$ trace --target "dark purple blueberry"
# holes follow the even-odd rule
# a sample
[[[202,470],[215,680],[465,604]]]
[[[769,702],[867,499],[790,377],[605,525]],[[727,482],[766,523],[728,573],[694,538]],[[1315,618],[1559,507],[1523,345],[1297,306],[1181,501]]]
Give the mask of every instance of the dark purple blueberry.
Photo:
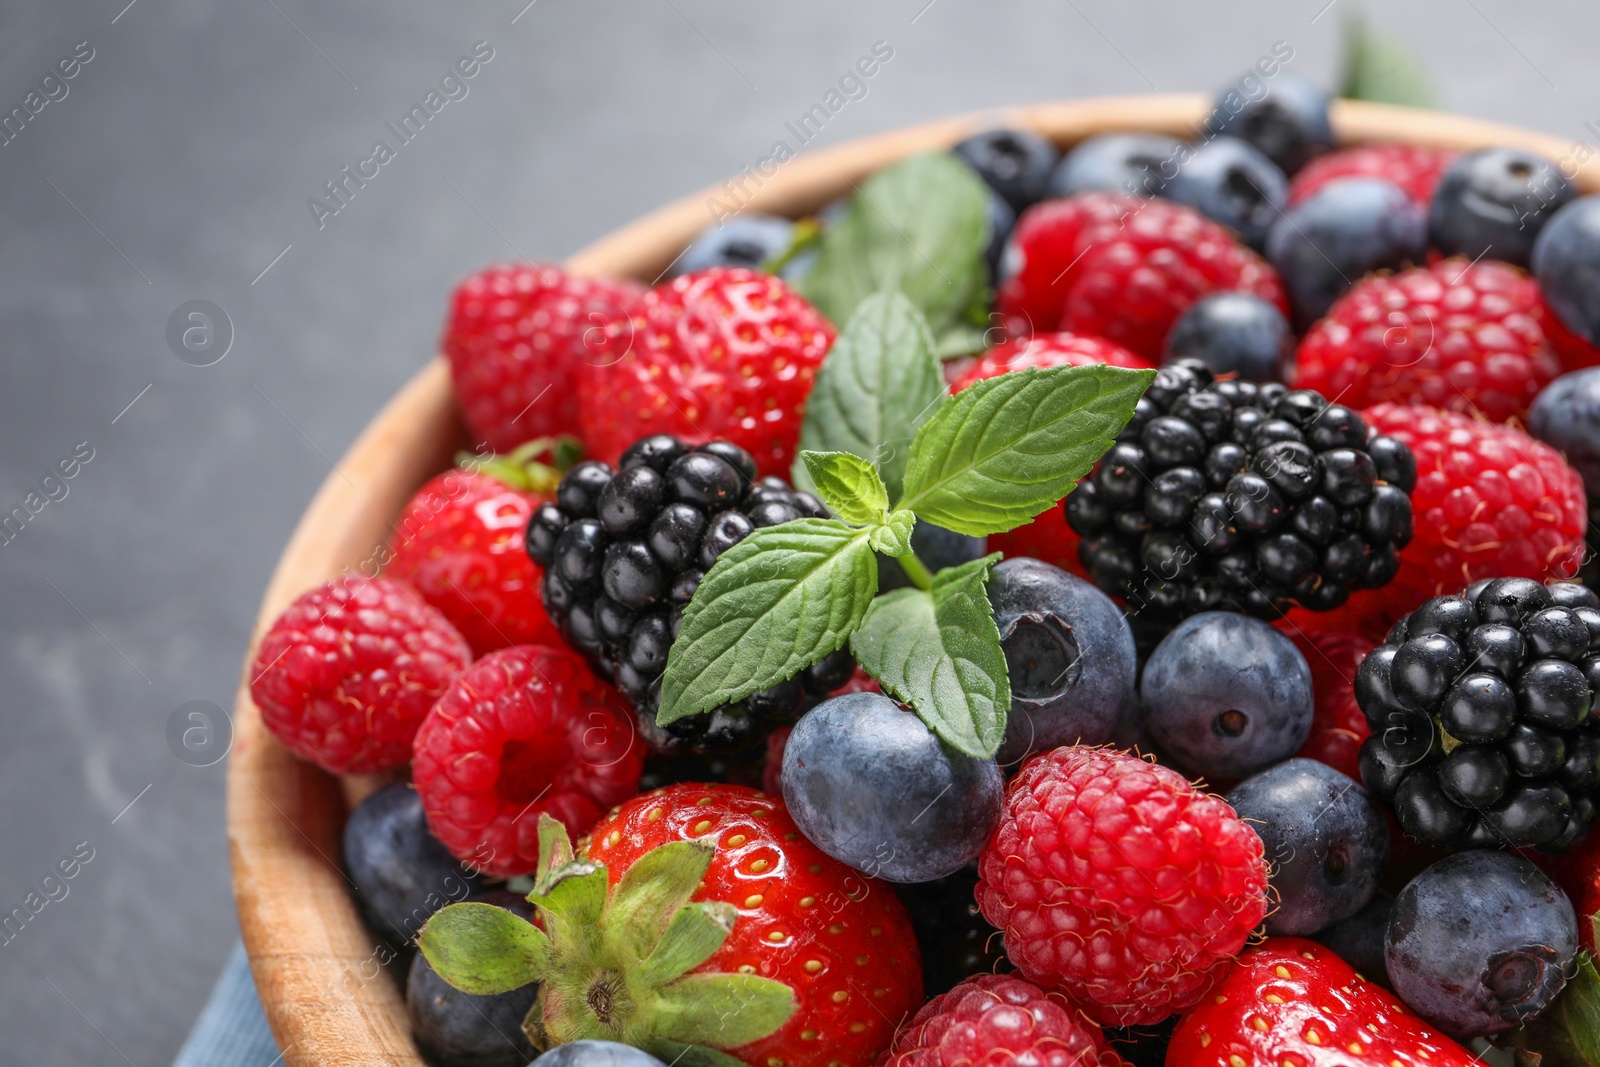
[[[794,240],[794,223],[782,217],[754,212],[742,212],[720,220],[717,224],[702,231],[672,265],[667,277],[673,278],[713,267],[741,267],[756,270],[784,253]]]
[[[1429,242],[1447,256],[1463,256],[1473,259],[1488,258],[1527,267],[1540,230],[1558,211],[1577,196],[1576,189],[1549,160],[1536,153],[1513,147],[1497,147],[1462,153],[1441,176],[1429,205]]]
[[[1019,213],[1045,197],[1048,183],[1061,155],[1050,141],[1029,129],[999,128],[977,133],[958,142],[951,150],[974,168],[986,184],[1004,200],[1012,210]]]

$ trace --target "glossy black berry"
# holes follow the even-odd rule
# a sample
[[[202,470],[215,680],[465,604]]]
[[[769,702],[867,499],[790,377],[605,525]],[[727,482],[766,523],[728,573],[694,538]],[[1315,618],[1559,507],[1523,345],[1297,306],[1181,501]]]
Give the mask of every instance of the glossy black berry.
[[[704,452],[691,452],[674,461],[666,473],[671,496],[675,500],[710,510],[728,506],[738,501],[744,491],[745,483],[738,470],[725,460]]]
[[[654,517],[666,496],[666,481],[660,473],[642,463],[629,468],[625,468],[612,477],[599,494],[598,505],[599,517],[608,534],[614,537],[622,536],[637,531]]]
[[[712,517],[701,540],[698,557],[699,564],[708,570],[723,552],[750,534],[755,528],[751,519],[739,512],[730,510],[718,513]]]
[[[556,542],[570,520],[558,505],[552,502],[545,502],[535,508],[525,532],[525,548],[531,559],[541,567],[548,567],[553,558]]]
[[[581,518],[568,524],[557,541],[552,561],[552,571],[573,589],[586,589],[598,583],[607,540],[601,522],[591,518]]]
[[[707,518],[704,512],[687,504],[673,503],[661,509],[651,523],[646,542],[663,567],[674,570],[689,567],[697,561],[700,543],[707,527]]]
[[[1354,590],[1384,584],[1398,568],[1398,550],[1412,534],[1408,492],[1378,475],[1378,460],[1367,453],[1368,427],[1359,414],[1308,390],[1291,391],[1280,383],[1222,379],[1196,358],[1169,359],[1139,402],[1133,419],[1066,505],[1066,520],[1083,538],[1078,553],[1089,574],[1105,591],[1124,598],[1153,626],[1166,626],[1201,610],[1233,610],[1274,618],[1295,603],[1320,611],[1338,607]],[[1384,470],[1414,480],[1414,463],[1401,443],[1385,439]]]
[[[725,461],[739,474],[744,485],[748,485],[755,481],[757,468],[754,458],[742,447],[729,441],[713,440],[697,447],[697,451],[717,457]]]
[[[618,467],[624,470],[637,465],[645,465],[663,474],[673,462],[688,450],[683,442],[671,435],[659,434],[642,438],[631,445],[621,454]]]
[[[598,461],[587,461],[576,464],[564,475],[557,488],[557,503],[569,519],[594,517],[597,513],[600,495],[611,479],[614,473],[609,465]]]
[[[1587,597],[1525,579],[1498,579],[1476,582],[1460,596],[1434,597],[1393,627],[1385,643],[1366,657],[1356,675],[1355,696],[1378,738],[1390,722],[1403,722],[1413,734],[1425,724],[1438,736],[1437,755],[1411,763],[1386,757],[1394,742],[1368,740],[1362,752],[1362,778],[1380,796],[1392,796],[1402,827],[1423,843],[1448,849],[1481,848],[1564,850],[1578,844],[1593,825],[1600,796],[1600,727],[1590,718],[1600,680],[1600,663],[1591,663]],[[1465,831],[1435,802],[1434,786],[1448,802],[1480,813]],[[1409,784],[1425,768],[1428,780]]]

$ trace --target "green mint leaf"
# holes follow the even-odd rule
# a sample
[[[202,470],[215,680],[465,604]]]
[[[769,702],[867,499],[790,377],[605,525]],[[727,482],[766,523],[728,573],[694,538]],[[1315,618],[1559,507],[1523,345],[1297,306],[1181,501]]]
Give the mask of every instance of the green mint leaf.
[[[939,335],[960,318],[989,279],[983,252],[989,237],[986,188],[972,167],[948,152],[931,152],[910,157],[877,173],[859,185],[845,217],[822,233],[817,261],[801,282],[802,292],[834,323],[845,323],[865,298],[874,293],[900,290],[923,312],[934,335]]]
[[[917,518],[912,511],[901,509],[887,516],[883,523],[872,530],[869,541],[873,550],[894,558],[903,558],[912,552],[911,537]]]
[[[1346,20],[1344,33],[1345,65],[1340,96],[1345,98],[1420,107],[1433,107],[1435,97],[1428,77],[1418,59],[1406,46],[1387,36],[1373,32],[1360,15],[1352,15]]]
[[[743,698],[786,679],[845,643],[864,615],[877,586],[877,561],[869,542],[870,528],[857,530],[838,520],[806,518],[757,530],[723,553],[701,582],[685,612],[664,673],[657,722],[663,725]]]
[[[899,493],[908,450],[916,432],[949,393],[926,322],[911,301],[897,291],[868,296],[846,322],[819,371],[805,409],[799,444],[803,450],[848,452],[875,463],[892,497]],[[810,475],[802,462],[796,462],[793,475],[797,487],[808,488]]]
[[[768,1036],[786,1023],[798,1007],[794,992],[782,982],[749,974],[709,974],[690,974],[662,988],[652,1014],[653,1031],[666,1040],[688,1042],[718,1048],[736,1048]]]
[[[1002,556],[998,553],[935,574],[932,590],[902,589],[877,597],[850,645],[861,666],[889,692],[910,705],[941,739],[960,751],[979,758],[991,758],[1002,742],[1011,701],[1007,665],[985,590],[991,568]]]
[[[848,452],[819,452],[806,450],[799,453],[819,496],[836,516],[854,525],[876,525],[887,520],[888,492],[876,468],[866,459]]]
[[[428,918],[418,937],[418,947],[440,976],[457,989],[476,995],[489,995],[507,992],[541,979],[550,954],[550,941],[540,929],[509,910],[485,903],[466,902],[448,905]]]
[[[1596,969],[1594,959],[1585,951],[1578,956],[1576,972],[1551,1006],[1530,1024],[1515,1032],[1512,1038],[1516,1063],[1521,1067],[1590,1067],[1600,1063],[1600,973]]]
[[[1078,367],[1028,368],[979,382],[952,397],[917,431],[904,478],[904,496],[896,506],[913,510],[919,518],[964,534],[980,536],[1007,531],[1025,523],[1066,496],[1113,442],[1156,372],[1094,365]]]

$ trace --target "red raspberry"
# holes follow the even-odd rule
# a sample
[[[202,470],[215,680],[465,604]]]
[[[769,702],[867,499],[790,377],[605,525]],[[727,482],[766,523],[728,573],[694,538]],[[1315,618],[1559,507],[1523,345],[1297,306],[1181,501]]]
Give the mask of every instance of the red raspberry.
[[[503,461],[493,461],[482,471],[456,469],[432,479],[417,492],[397,522],[384,574],[408,582],[454,623],[479,655],[515,644],[561,644],[559,632],[546,616],[541,597],[542,569],[529,558],[524,547],[524,532],[533,509],[552,495],[514,487],[489,472],[509,466]]]
[[[1222,799],[1203,794],[1175,771],[1114,750],[1068,746],[1032,758],[1008,786],[1003,820],[981,855],[976,897],[985,919],[1003,931],[1006,954],[1025,978],[1063,992],[1103,1026],[1151,1024],[1194,1005],[1223,974],[1267,911],[1267,870],[1261,840]]]
[[[1222,289],[1252,292],[1288,311],[1285,293],[1275,272],[1260,256],[1238,244],[1229,230],[1185,206],[1157,199],[1144,200],[1115,194],[1086,193],[1029,210],[1042,213],[1039,222],[1014,234],[1009,252],[1017,271],[1001,286],[997,307],[1013,336],[1063,329],[1109,339],[1152,361],[1160,359],[1169,327],[1200,297]]]
[[[1564,373],[1600,364],[1600,349],[1571,331],[1540,296],[1540,321],[1547,340],[1558,355]]]
[[[836,335],[832,324],[779,278],[744,268],[715,267],[685,275],[649,291],[632,319],[632,330],[614,341],[605,359],[591,361],[582,372],[584,438],[594,458],[614,463],[629,444],[647,434],[668,433],[690,440],[727,439],[752,453],[761,475],[789,475],[813,378]]]
[[[1587,505],[1582,480],[1558,451],[1515,428],[1487,423],[1470,417],[1419,406],[1381,404],[1362,412],[1377,432],[1398,438],[1414,452],[1419,475],[1412,495],[1416,535],[1402,553],[1399,574],[1388,589],[1373,591],[1391,605],[1393,619],[1412,609],[1428,597],[1457,592],[1475,579],[1494,577],[1556,578],[1575,575],[1583,552]]]
[[[1307,632],[1285,627],[1305,657],[1311,671],[1314,700],[1314,717],[1311,733],[1297,756],[1318,760],[1358,781],[1360,777],[1358,758],[1361,744],[1372,732],[1354,696],[1354,680],[1359,664],[1376,643],[1357,634],[1332,632]]]
[[[1503,263],[1453,258],[1393,275],[1373,275],[1355,284],[1306,335],[1299,348],[1293,387],[1316,390],[1349,407],[1361,408],[1385,401],[1424,404],[1446,410],[1476,412],[1497,423],[1525,416],[1533,397],[1559,373],[1559,363],[1540,326],[1541,304],[1536,283],[1524,273]]]
[[[952,391],[960,391],[981,380],[1028,367],[1081,366],[1100,363],[1134,369],[1150,369],[1153,364],[1121,346],[1101,338],[1068,332],[1035,334],[996,345],[967,366],[953,382]],[[1079,574],[1085,574],[1078,557],[1079,536],[1066,525],[1064,512],[1059,503],[1024,526],[989,538],[989,549],[1004,552],[1008,558],[1019,556],[1039,559]]]
[[[578,433],[579,403],[575,379],[578,366],[596,357],[608,335],[616,332],[639,302],[643,288],[631,282],[569,276],[553,264],[509,263],[491,266],[463,280],[454,291],[441,346],[450,366],[455,389],[473,438],[503,452],[536,437]]]
[[[411,588],[395,581],[350,576],[324,584],[300,596],[276,619],[260,641],[251,669],[250,691],[268,729],[291,751],[335,774],[367,774],[402,766],[410,759],[412,741],[430,708],[454,675],[472,661],[468,643],[448,620]]]
[[[1069,272],[1081,255],[1086,232],[1119,227],[1124,219],[1142,208],[1142,199],[1107,193],[1086,193],[1061,199],[1047,200],[1027,209],[1020,217],[1008,241],[1001,270],[1007,275],[999,286],[996,307],[1011,337],[1025,337],[1058,329],[1062,303],[1070,283]]]
[[[596,677],[577,653],[558,647],[518,646],[490,654],[456,677],[429,713],[415,739],[413,777],[433,833],[456,856],[499,878],[526,874],[536,869],[539,847],[537,824],[541,812],[560,820],[574,835],[584,833],[612,806],[636,794],[646,752],[628,708],[613,688]]]
[[[1123,1067],[1125,1060],[1106,1048],[1102,1033],[1061,995],[1044,991],[1032,983],[1010,975],[980,974],[929,1000],[898,1034],[888,1054],[879,1061],[879,1067],[1009,1067],[1018,1063],[1043,1067]]]
[[[1420,205],[1427,206],[1440,179],[1460,153],[1452,149],[1410,144],[1376,143],[1340,149],[1315,158],[1294,175],[1288,187],[1288,206],[1298,204],[1333,180],[1350,177],[1369,177],[1382,179],[1398,186]]]

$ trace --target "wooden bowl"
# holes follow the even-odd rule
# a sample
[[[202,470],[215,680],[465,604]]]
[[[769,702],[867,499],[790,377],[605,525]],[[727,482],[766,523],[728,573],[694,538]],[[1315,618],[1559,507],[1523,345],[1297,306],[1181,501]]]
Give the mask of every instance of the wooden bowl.
[[[227,808],[234,886],[242,934],[265,1013],[288,1067],[424,1067],[409,1032],[399,985],[376,968],[380,951],[358,914],[339,863],[340,835],[348,807],[373,787],[373,782],[342,781],[290,755],[264,728],[245,679],[237,692]],[[263,596],[246,669],[262,632],[294,597],[350,569],[359,570],[388,539],[390,522],[423,481],[447,467],[455,450],[466,444],[445,363],[435,358],[388,403],[330,473],[295,530]],[[956,118],[873,137],[797,158],[754,191],[743,208],[797,217],[816,210],[869,174],[912,153],[947,146],[971,132],[1001,124],[1031,127],[1063,146],[1107,131],[1138,130],[1192,136],[1210,104],[1201,95],[1167,94],[1058,103]],[[1340,101],[1334,105],[1333,122],[1342,142],[1401,141],[1461,148],[1516,144],[1562,161],[1570,149],[1561,139],[1459,116],[1370,103]],[[567,261],[573,273],[653,280],[711,219],[708,190],[660,209],[587,247]],[[1600,188],[1599,159],[1579,171],[1576,180],[1586,193]]]

